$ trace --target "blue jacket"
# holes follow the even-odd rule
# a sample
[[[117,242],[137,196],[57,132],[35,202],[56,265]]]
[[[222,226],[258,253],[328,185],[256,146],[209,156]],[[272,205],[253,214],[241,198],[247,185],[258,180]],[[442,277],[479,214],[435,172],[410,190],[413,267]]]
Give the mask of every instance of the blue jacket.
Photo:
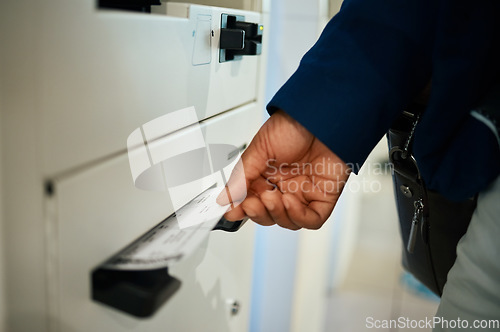
[[[488,89],[500,76],[500,0],[477,0],[473,1],[455,0],[345,0],[340,11],[329,23],[316,43],[303,58],[298,69],[270,101],[267,110],[271,113],[281,108],[302,124],[356,171],[402,110],[413,100],[432,78],[432,87],[428,106],[415,132],[414,153],[427,186],[454,200],[468,198],[482,190],[500,174],[500,154],[497,138],[484,124],[469,114]]]

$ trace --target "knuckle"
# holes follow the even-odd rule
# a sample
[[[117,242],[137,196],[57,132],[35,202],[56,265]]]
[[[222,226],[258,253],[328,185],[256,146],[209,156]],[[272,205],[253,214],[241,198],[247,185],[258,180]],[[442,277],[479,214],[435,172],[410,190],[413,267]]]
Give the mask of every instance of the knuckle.
[[[299,222],[296,223],[299,225],[303,228],[313,230],[317,230],[321,228],[324,223],[324,222],[316,218],[314,218],[308,217],[304,218]]]

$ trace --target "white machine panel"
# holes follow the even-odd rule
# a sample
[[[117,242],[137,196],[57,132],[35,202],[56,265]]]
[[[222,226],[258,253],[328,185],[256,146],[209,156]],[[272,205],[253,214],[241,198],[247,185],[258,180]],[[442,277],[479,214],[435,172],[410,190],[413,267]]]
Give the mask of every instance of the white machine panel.
[[[157,13],[148,14],[98,8],[99,0],[48,0],[41,2],[0,1],[0,67],[2,86],[0,145],[2,156],[0,171],[3,182],[0,195],[4,225],[5,316],[7,331],[110,331],[244,331],[248,328],[253,254],[253,225],[248,223],[234,233],[213,230],[192,256],[168,268],[170,274],[182,282],[181,288],[149,319],[138,319],[92,299],[91,271],[177,210],[176,204],[186,202],[202,192],[200,186],[183,190],[173,201],[168,191],[151,191],[140,189],[133,177],[129,156],[148,147],[150,164],[154,164],[150,152],[172,139],[183,142],[192,126],[199,126],[203,143],[233,146],[236,153],[247,145],[261,124],[263,56],[244,56],[233,61],[219,62],[219,39],[223,17],[237,17],[245,22],[261,23],[261,13],[231,9],[166,2]],[[189,118],[168,116],[184,109],[194,110]],[[181,175],[194,168],[187,167],[171,174]],[[153,128],[148,125],[156,119],[162,125]],[[149,166],[146,159],[137,169]]]
[[[212,231],[207,241],[189,258],[170,269],[170,274],[182,281],[181,289],[150,319],[138,319],[93,301],[91,297],[90,272],[98,265],[132,241],[171,214],[173,210],[167,193],[146,191],[135,188],[132,180],[127,156],[123,155],[100,165],[55,182],[55,195],[47,200],[49,239],[51,261],[50,298],[51,331],[205,331],[209,325],[209,331],[243,331],[247,328],[250,303],[250,289],[252,272],[253,242],[253,225],[249,222],[236,232]],[[227,143],[237,146],[248,144],[255,131],[256,126],[249,125],[256,122],[255,113],[255,103],[219,117],[208,120],[202,125],[207,143],[216,143],[223,139]],[[235,300],[241,305],[241,313],[231,315],[231,306]],[[235,123],[247,125],[234,126]]]
[[[123,140],[132,130],[153,118],[191,105],[195,107],[200,120],[255,100],[257,96],[257,77],[259,57],[245,57],[237,61],[219,63],[219,38],[222,13],[245,16],[245,20],[258,23],[261,14],[230,9],[184,4],[174,5],[169,3],[167,7],[175,7],[171,14],[167,9],[163,14],[144,14],[102,9],[97,10],[95,0],[75,1],[44,0],[35,39],[40,41],[36,57],[38,72],[34,73],[34,78],[40,81],[39,91],[29,91],[37,95],[44,150],[43,159],[44,175],[51,176],[124,150]]]

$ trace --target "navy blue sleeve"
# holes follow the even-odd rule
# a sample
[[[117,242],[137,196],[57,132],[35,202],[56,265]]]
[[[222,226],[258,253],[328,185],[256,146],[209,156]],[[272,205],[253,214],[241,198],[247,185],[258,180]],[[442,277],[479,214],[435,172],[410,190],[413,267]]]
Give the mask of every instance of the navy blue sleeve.
[[[334,152],[356,172],[373,148],[390,126],[399,113],[424,87],[429,81],[431,74],[432,49],[435,25],[436,6],[432,1],[420,0],[401,1],[397,0],[346,0],[340,11],[329,23],[316,43],[303,58],[298,69],[271,100],[267,107],[270,114],[279,109],[283,110],[303,125]]]

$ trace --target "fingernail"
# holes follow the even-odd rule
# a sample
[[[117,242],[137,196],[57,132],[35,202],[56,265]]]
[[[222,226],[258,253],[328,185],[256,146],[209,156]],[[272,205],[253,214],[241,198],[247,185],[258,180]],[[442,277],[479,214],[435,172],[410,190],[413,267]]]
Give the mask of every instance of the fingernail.
[[[283,203],[285,207],[286,210],[287,208],[287,211],[290,207],[290,204],[286,196],[284,196],[283,199]]]
[[[271,201],[267,201],[266,200],[265,205],[268,210],[274,210],[275,206],[275,204]]]
[[[252,210],[247,210],[249,209],[245,210],[246,215],[251,218],[254,218],[256,215],[254,211]]]
[[[224,188],[219,194],[216,199],[217,204],[222,205],[226,205],[228,202],[226,190],[226,188]]]

